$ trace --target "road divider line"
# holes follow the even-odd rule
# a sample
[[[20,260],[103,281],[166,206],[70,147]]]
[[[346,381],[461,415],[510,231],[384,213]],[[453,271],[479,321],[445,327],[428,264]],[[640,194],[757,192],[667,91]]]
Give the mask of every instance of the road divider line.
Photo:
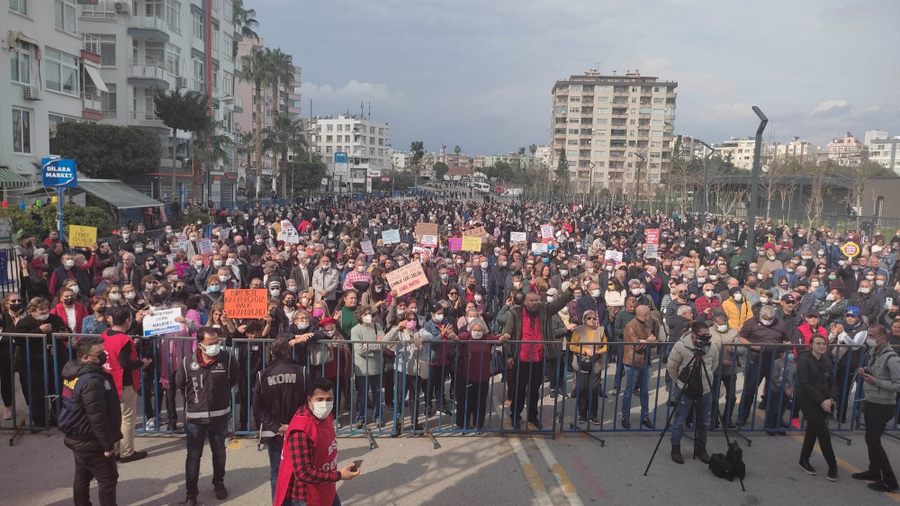
[[[541,437],[534,437],[533,439],[541,455],[556,479],[563,493],[571,506],[583,506],[583,503],[576,491],[576,487],[564,469],[556,459],[548,445]]]
[[[510,437],[508,441],[514,452],[526,479],[535,496],[536,503],[541,506],[552,506],[552,502],[549,497],[547,490],[536,469],[530,461],[528,456],[522,443],[518,437]]]

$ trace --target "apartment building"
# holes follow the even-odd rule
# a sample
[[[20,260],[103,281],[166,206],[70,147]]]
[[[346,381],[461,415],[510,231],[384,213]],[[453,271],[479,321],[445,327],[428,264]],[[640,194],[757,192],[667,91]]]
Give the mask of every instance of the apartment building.
[[[700,139],[685,135],[677,135],[675,144],[681,147],[679,155],[686,159],[692,159],[696,158],[701,159],[708,155],[712,151]]]
[[[867,147],[848,131],[843,138],[837,138],[828,143],[827,148],[827,153],[828,159],[837,163],[842,166],[855,167],[868,160],[868,151]]]
[[[869,161],[879,164],[886,168],[893,170],[896,174],[900,175],[900,136],[890,137],[886,131],[874,130],[870,130],[864,135],[865,144],[868,150],[868,157]]]
[[[329,175],[342,179],[345,184],[348,180],[354,185],[366,184],[367,178],[378,177],[392,168],[392,163],[400,160],[395,158],[397,153],[391,150],[390,124],[372,120],[368,117],[353,115],[340,115],[335,117],[314,117],[310,123],[312,153],[317,153],[327,165]],[[348,161],[346,165],[335,162],[336,153],[346,153]],[[422,165],[429,169],[431,165]]]
[[[656,77],[642,76],[639,71],[629,71],[624,75],[602,75],[597,69],[556,82],[552,88],[553,106],[551,117],[551,171],[555,171],[560,157],[564,152],[569,168],[569,179],[575,192],[582,193],[605,188],[615,192],[631,191],[639,180],[643,186],[658,184],[667,170],[672,154],[677,82],[660,80]]]
[[[815,145],[798,137],[793,137],[792,141],[785,143],[778,142],[765,146],[765,158],[768,163],[785,163],[793,160],[805,164],[815,164],[817,159],[818,149]]]
[[[736,138],[732,138],[715,145],[716,155],[722,159],[733,164],[735,168],[746,170],[752,170],[755,144],[755,139],[751,138]]]

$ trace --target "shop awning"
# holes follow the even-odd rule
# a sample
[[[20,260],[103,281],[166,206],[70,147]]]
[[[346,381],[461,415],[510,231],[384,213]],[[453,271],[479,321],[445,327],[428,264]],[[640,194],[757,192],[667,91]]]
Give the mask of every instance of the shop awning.
[[[113,179],[79,179],[78,183],[78,187],[87,193],[97,198],[106,202],[120,210],[150,207],[158,207],[164,204],[130,187],[121,181]]]
[[[96,66],[92,65],[86,60],[84,62],[84,68],[86,72],[95,86],[99,91],[106,92],[108,93],[108,89],[101,75],[100,69]]]
[[[0,167],[0,187],[9,189],[14,188],[23,188],[28,187],[31,185],[30,181],[9,169],[5,167]]]

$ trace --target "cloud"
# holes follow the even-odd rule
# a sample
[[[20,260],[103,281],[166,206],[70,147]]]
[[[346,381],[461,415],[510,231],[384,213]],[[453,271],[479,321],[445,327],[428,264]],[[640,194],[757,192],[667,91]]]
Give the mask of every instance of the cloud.
[[[304,82],[301,87],[301,94],[306,99],[320,100],[330,103],[346,102],[348,107],[353,108],[359,101],[376,102],[383,106],[392,105],[400,105],[406,101],[406,95],[402,91],[398,92],[391,91],[385,83],[372,83],[352,79],[343,86],[336,88],[330,84],[320,85],[310,82]]]
[[[810,115],[825,115],[832,116],[847,113],[850,109],[849,103],[843,99],[833,99],[831,100],[826,100],[820,103],[811,110]]]

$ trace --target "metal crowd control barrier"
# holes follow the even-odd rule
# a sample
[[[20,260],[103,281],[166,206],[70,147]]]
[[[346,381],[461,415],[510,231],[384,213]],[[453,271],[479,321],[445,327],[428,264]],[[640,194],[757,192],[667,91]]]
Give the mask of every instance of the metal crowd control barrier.
[[[552,436],[559,432],[582,432],[597,438],[603,432],[658,432],[669,415],[669,382],[662,359],[675,343],[657,343],[647,347],[643,368],[629,368],[611,359],[635,343],[605,343],[607,352],[590,361],[559,343],[542,343],[540,348],[523,341],[474,340],[421,342],[416,340],[350,341],[339,339],[302,344],[293,348],[295,362],[305,365],[309,377],[327,377],[335,384],[335,418],[339,435],[367,437],[373,447],[377,436],[413,434],[430,436],[438,448],[436,436],[524,432]],[[712,432],[723,423],[750,444],[747,436],[759,432],[784,433],[803,430],[795,377],[780,355],[799,352],[796,345],[766,345],[755,351],[752,345],[735,345],[734,374],[723,374],[722,366],[713,372],[714,398],[724,419],[712,421]],[[4,405],[13,407],[13,421],[1,421],[0,429],[11,430],[10,445],[24,429],[36,432],[50,429],[58,412],[62,366],[74,356],[74,341],[83,334],[34,334],[0,333],[0,384]],[[152,365],[142,371],[137,433],[143,435],[180,435],[184,421],[184,397],[174,385],[174,360],[195,349],[193,337],[134,338],[141,355],[153,359]],[[238,361],[241,374],[232,393],[230,432],[240,437],[257,435],[253,414],[253,392],[258,372],[269,365],[267,347],[272,339],[228,339],[225,347]],[[850,443],[849,435],[862,421],[862,383],[855,372],[865,361],[864,351],[844,346],[830,346],[840,359],[835,361],[837,411],[831,425],[832,434]],[[887,428],[887,435],[900,440],[896,418]],[[722,347],[719,364],[727,351]]]

